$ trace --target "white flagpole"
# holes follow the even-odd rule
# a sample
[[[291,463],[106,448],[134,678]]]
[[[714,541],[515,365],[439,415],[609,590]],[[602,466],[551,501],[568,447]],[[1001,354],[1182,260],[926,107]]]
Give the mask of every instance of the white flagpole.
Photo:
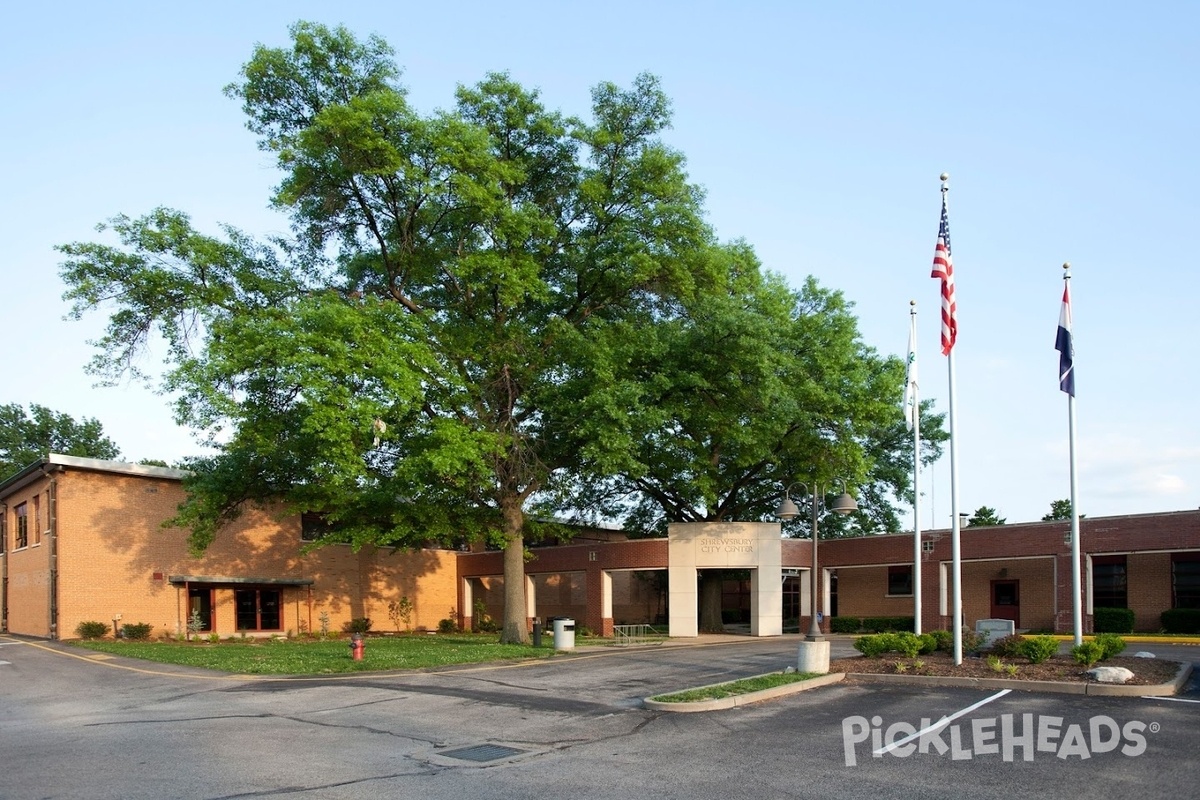
[[[1068,394],[1070,483],[1071,521],[1071,552],[1074,644],[1078,646],[1082,644],[1083,621],[1082,604],[1080,534],[1080,521],[1078,511],[1076,457],[1076,417],[1075,396],[1073,391]],[[1070,263],[1063,263],[1064,275],[1064,290],[1070,284]],[[1072,373],[1073,371],[1073,330],[1071,343],[1072,351]],[[1074,309],[1068,309],[1072,314]]]
[[[959,513],[956,416],[955,385],[955,357],[953,349],[948,355],[949,405],[950,465],[952,526],[951,531],[952,569],[952,623],[954,627],[954,663],[959,666],[962,662],[962,634],[963,620],[961,576],[960,520]]]
[[[912,406],[905,411],[910,414],[914,442],[913,479],[914,502],[913,507],[914,550],[913,581],[914,633],[918,635],[922,634],[922,564],[921,533],[919,507],[920,499],[920,420],[919,415],[920,403],[917,367],[916,301],[910,301],[910,337],[909,341],[907,391]]]
[[[948,394],[948,411],[949,421],[951,509],[952,593],[953,656],[955,665],[962,665],[962,648],[963,618],[961,576],[960,520],[959,513],[956,410],[955,352],[952,342],[947,355],[949,389]],[[948,207],[947,197],[949,176],[944,172],[941,176],[944,208]],[[943,307],[943,316],[948,311]],[[952,257],[950,269],[952,276]]]

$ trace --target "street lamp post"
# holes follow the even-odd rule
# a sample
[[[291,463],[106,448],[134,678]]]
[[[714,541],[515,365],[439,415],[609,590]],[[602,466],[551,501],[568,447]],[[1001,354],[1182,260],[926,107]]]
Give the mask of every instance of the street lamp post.
[[[817,618],[818,600],[818,522],[824,495],[819,486],[814,483],[811,493],[807,484],[799,481],[790,485],[785,492],[775,515],[784,521],[799,517],[800,510],[790,496],[793,489],[798,486],[803,487],[806,494],[810,495],[811,517],[811,561],[810,588],[810,627],[804,641],[819,642],[824,640]],[[846,515],[856,511],[858,507],[854,498],[845,492],[845,481],[838,479],[844,490],[827,509],[841,515]]]

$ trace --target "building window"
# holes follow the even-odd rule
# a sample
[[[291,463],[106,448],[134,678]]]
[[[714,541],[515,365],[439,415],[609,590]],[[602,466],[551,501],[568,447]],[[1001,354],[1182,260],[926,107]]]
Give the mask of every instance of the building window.
[[[316,512],[304,512],[301,516],[301,540],[305,542],[313,542],[320,541],[342,543],[349,543],[349,537],[343,532],[322,513]]]
[[[1092,582],[1093,606],[1104,608],[1127,608],[1127,582],[1126,555],[1092,557]]]
[[[1190,553],[1177,555],[1173,558],[1172,569],[1173,597],[1173,608],[1200,608],[1200,554]]]
[[[20,549],[28,546],[28,507],[27,503],[21,503],[15,507],[16,524],[14,534],[14,549]]]
[[[41,494],[33,496],[33,530],[34,544],[40,544],[43,529],[41,513]]]
[[[329,527],[322,515],[312,512],[306,512],[301,515],[301,540],[307,542],[312,542],[317,541],[328,532]]]
[[[913,572],[912,565],[888,566],[888,588],[887,595],[892,596],[911,596],[913,592]]]
[[[238,631],[272,631],[281,629],[281,591],[274,589],[243,589],[235,591],[236,623]]]

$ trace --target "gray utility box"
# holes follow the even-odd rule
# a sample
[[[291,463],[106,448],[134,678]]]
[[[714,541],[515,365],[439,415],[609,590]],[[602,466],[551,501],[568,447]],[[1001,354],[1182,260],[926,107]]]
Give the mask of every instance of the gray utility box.
[[[570,618],[564,618],[560,617],[553,619],[553,645],[555,650],[567,650],[574,649],[575,645],[575,620]]]

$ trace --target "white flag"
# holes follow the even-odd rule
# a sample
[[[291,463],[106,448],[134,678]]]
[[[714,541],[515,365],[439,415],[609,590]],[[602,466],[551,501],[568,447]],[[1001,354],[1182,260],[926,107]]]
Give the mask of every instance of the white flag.
[[[910,329],[906,367],[906,380],[904,398],[904,410],[908,430],[912,431],[917,421],[918,407],[918,377],[916,347],[916,317],[913,313],[910,317]]]

